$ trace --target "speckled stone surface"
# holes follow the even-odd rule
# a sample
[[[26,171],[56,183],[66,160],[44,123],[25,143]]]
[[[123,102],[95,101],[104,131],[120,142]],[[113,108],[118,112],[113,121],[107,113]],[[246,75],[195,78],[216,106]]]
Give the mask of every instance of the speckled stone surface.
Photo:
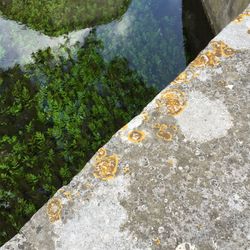
[[[61,188],[50,201],[41,208],[13,239],[4,245],[1,249],[50,250],[125,250],[129,249],[200,250],[250,250],[250,210],[249,206],[250,196],[249,112],[250,108],[249,98],[250,84],[250,7],[221,32],[182,74],[164,90],[145,108],[143,112],[114,135],[108,143],[104,145],[69,185]]]

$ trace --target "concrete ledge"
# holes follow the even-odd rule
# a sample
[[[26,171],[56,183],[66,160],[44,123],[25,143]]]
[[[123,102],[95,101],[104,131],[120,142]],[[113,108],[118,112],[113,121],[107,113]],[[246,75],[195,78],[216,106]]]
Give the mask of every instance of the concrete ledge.
[[[83,250],[162,249],[172,250],[249,249],[250,243],[250,211],[249,207],[250,195],[249,133],[250,47],[250,5],[247,10],[221,32],[195,60],[164,90],[145,108],[143,112],[115,134],[112,138],[90,161],[68,186],[62,187],[49,202],[42,207],[11,241],[5,244],[1,249]]]

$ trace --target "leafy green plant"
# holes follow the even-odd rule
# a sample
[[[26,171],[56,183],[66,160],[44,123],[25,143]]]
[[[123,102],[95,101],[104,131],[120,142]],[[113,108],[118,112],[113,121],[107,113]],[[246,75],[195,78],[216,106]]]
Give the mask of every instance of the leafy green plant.
[[[131,0],[89,0],[31,0],[22,1],[24,0],[9,0],[7,1],[0,1],[0,8],[2,12],[6,17],[23,23],[36,30],[41,31],[48,35],[57,36],[67,33],[71,31],[93,26],[104,23],[121,16],[126,10]]]
[[[174,4],[172,0],[141,0],[139,1],[132,1],[130,7],[121,20],[117,20],[106,25],[103,25],[97,28],[97,38],[103,41],[104,47],[103,54],[106,60],[111,60],[116,56],[127,58],[131,68],[135,69],[143,78],[148,85],[152,85],[158,88],[159,90],[163,88],[177,76],[186,66],[186,60],[183,39],[183,33],[181,21],[182,12],[181,8],[176,8],[182,4],[177,0]]]
[[[101,56],[102,43],[96,39],[95,31],[88,38],[83,48],[78,45],[71,51],[66,45],[60,49],[64,51],[63,56],[54,56],[50,49],[40,51],[34,55],[34,63],[27,65],[23,70],[19,66],[5,71],[0,71],[0,179],[0,244],[7,240],[17,232],[20,228],[53,194],[56,190],[70,181],[74,175],[80,171],[97,149],[109,140],[113,133],[135,116],[156,93],[155,89],[146,86],[139,75],[130,69],[127,60],[117,57],[106,63]]]

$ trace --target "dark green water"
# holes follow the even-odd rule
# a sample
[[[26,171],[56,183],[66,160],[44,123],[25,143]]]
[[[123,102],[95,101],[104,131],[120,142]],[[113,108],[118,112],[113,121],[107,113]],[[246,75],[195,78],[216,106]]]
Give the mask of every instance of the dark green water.
[[[148,102],[183,70],[187,64],[213,37],[202,10],[201,6],[184,0],[136,0],[132,1],[122,0],[117,1],[63,0],[60,5],[58,1],[27,1],[24,6],[22,1],[2,0],[0,6],[0,155],[0,245],[12,237],[20,228],[53,194],[56,190],[70,181],[74,175],[80,171],[95,152],[100,147],[121,127],[139,113]]]
[[[107,25],[100,26],[97,30],[97,37],[103,41],[104,45],[103,55],[106,60],[111,60],[116,56],[121,56],[125,58],[129,61],[131,68],[135,69],[143,78],[146,83],[160,89],[167,85],[167,83],[174,79],[179,72],[185,68],[186,64],[186,60],[184,44],[182,17],[182,1],[162,0],[146,0],[142,1],[133,1],[124,15],[121,20],[115,21]]]

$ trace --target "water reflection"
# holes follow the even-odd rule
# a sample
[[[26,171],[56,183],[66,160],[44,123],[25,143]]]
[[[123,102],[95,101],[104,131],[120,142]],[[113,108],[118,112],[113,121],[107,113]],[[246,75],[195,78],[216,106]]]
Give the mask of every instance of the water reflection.
[[[14,20],[26,25],[31,28],[50,36],[60,36],[76,30],[80,30],[86,28],[109,22],[120,17],[126,12],[131,0],[83,0],[62,0],[58,1],[44,0],[43,1],[39,0],[26,1],[22,0],[0,0],[0,14],[9,19]]]
[[[126,58],[130,62],[130,67],[136,70],[141,75],[148,85],[152,85],[160,89],[167,85],[179,72],[183,70],[186,64],[185,50],[183,34],[182,15],[182,0],[140,0],[142,1],[133,0],[128,10],[124,15],[121,20],[115,21],[109,24],[98,27],[97,30],[98,38],[104,42],[104,46],[103,55],[106,60],[110,60],[116,56],[121,56]]]
[[[83,43],[86,36],[89,34],[90,30],[89,27],[83,30],[71,32],[67,37],[63,36],[57,37],[50,37],[39,32],[31,29],[25,26],[14,21],[4,19],[3,17],[0,17],[0,68],[5,69],[12,67],[16,64],[23,65],[32,62],[32,54],[40,50],[44,50],[49,47],[55,51],[59,48],[61,44],[65,44],[67,39],[69,47],[77,42]]]
[[[125,14],[118,20],[97,27],[97,38],[102,41],[104,47],[102,53],[105,60],[109,61],[118,56],[124,57],[128,60],[130,68],[136,70],[143,78],[147,85],[154,86],[160,90],[175,78],[177,74],[183,70],[188,62],[200,51],[213,36],[205,17],[200,3],[189,2],[180,0],[133,0]],[[65,43],[66,37],[62,35],[59,37],[48,36],[17,23],[0,17],[0,68],[7,68],[17,64],[23,65],[30,62],[31,58],[31,54],[41,49],[52,48],[56,51],[60,44]],[[69,42],[66,46],[71,46],[77,42],[83,44],[85,37],[89,34],[90,28],[72,32],[67,35]]]

